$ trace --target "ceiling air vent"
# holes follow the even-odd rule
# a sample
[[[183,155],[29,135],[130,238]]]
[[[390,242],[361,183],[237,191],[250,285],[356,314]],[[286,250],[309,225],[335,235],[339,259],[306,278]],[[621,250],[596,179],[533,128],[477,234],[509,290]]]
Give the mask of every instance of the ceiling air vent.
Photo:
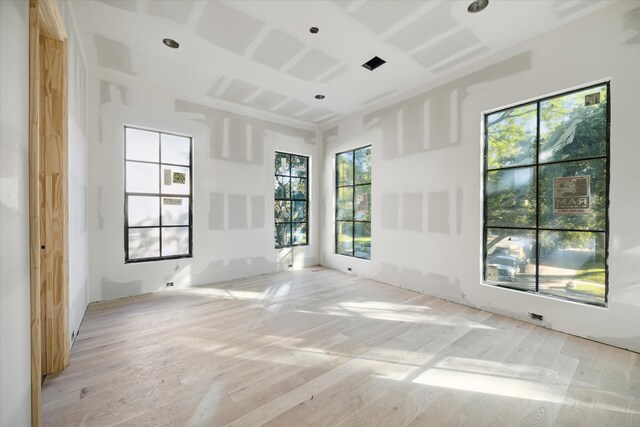
[[[376,56],[371,59],[362,65],[365,68],[371,71],[375,70],[377,68],[385,63],[386,63],[386,61]]]

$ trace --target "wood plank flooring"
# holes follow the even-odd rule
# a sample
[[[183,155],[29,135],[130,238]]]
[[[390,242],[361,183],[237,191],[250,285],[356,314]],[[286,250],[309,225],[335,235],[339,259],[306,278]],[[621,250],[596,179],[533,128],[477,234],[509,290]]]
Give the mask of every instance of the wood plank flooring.
[[[215,285],[164,292],[90,305],[71,354],[71,364],[63,373],[47,377],[42,388],[44,426],[473,426],[602,426],[640,426],[640,355],[380,283],[319,267],[237,280]]]

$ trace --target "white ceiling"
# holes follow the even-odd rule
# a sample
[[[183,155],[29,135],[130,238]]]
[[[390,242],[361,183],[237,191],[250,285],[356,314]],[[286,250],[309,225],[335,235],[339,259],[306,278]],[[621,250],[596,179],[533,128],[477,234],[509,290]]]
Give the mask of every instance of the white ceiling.
[[[509,47],[611,4],[609,0],[491,0],[487,10],[477,14],[467,13],[467,7],[471,0],[388,1],[384,0],[321,1],[301,0],[277,1],[139,0],[76,0],[71,3],[90,64],[120,84],[138,83],[167,90],[212,106],[283,123],[311,127],[326,124],[346,115],[398,97],[469,66]],[[388,62],[374,71],[366,70],[360,65],[377,55]],[[162,39],[168,37],[180,42],[178,50],[163,46]],[[311,26],[319,27],[319,34],[309,32]],[[325,94],[325,100],[313,99],[316,94]]]

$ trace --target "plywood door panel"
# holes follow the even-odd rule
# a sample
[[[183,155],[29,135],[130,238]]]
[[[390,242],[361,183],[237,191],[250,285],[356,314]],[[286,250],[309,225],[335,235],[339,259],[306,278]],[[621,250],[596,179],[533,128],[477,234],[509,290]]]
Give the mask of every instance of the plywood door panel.
[[[42,341],[43,349],[43,374],[58,372],[68,365],[69,344],[67,323],[68,287],[68,262],[67,233],[68,229],[67,186],[66,105],[67,101],[66,64],[66,42],[40,37],[41,63],[41,113],[40,150],[41,215],[40,228],[41,244],[45,249],[41,251],[41,296],[43,337]]]

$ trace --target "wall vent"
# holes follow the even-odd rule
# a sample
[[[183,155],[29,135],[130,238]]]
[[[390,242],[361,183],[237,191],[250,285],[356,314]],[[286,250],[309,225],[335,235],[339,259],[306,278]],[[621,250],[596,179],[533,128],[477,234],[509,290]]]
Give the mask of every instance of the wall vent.
[[[382,65],[386,63],[386,61],[376,56],[371,59],[363,64],[361,65],[365,68],[371,71],[375,70],[377,68]]]
[[[539,321],[543,321],[543,315],[534,313],[529,313],[531,319],[534,320]]]

